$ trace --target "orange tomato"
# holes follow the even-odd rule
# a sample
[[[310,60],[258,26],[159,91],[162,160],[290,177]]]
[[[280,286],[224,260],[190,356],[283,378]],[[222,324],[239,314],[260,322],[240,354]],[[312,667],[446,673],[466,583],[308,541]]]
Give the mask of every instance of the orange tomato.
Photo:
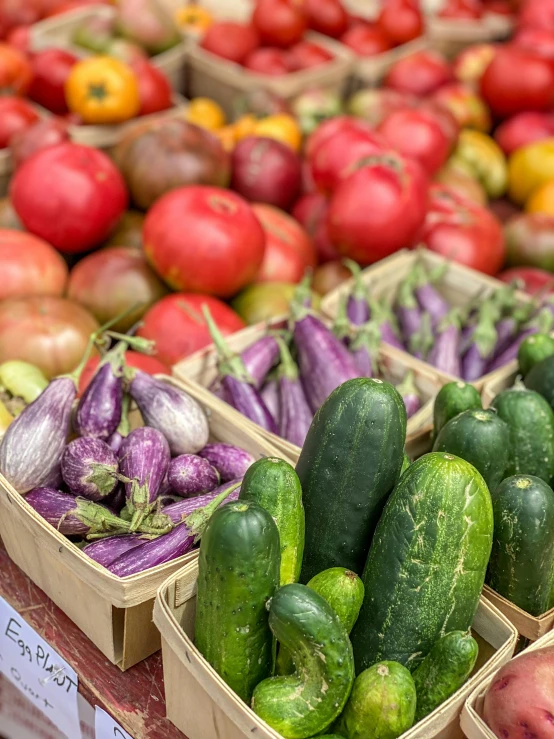
[[[235,146],[236,142],[236,133],[235,129],[233,125],[228,125],[216,130],[212,132],[220,141],[224,149],[228,152],[232,152]]]
[[[225,114],[221,107],[217,103],[211,99],[203,97],[193,98],[188,106],[185,113],[185,117],[187,121],[201,127],[211,131],[215,131],[224,127],[226,123]]]
[[[194,4],[191,4],[178,9],[175,13],[175,18],[178,26],[186,32],[195,33],[200,34],[208,29],[212,25],[213,19],[211,15],[206,9]]]
[[[295,118],[287,114],[275,114],[262,119],[257,122],[252,133],[257,136],[272,138],[290,146],[295,151],[299,151],[302,141],[302,136],[300,128]]]
[[[235,130],[236,141],[239,141],[249,136],[253,135],[257,124],[257,119],[253,115],[247,114],[238,119],[233,125]]]
[[[554,180],[550,180],[532,192],[525,205],[526,212],[531,213],[541,213],[550,215],[554,215]]]

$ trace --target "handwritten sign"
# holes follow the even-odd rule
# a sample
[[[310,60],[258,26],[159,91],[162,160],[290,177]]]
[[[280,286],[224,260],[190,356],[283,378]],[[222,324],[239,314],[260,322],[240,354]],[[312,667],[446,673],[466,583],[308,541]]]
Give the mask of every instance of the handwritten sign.
[[[95,707],[95,723],[96,739],[134,739],[116,723],[111,716],[98,706]]]
[[[0,672],[32,702],[40,711],[44,713],[57,728],[70,739],[82,739],[77,698],[78,694],[78,678],[75,672],[48,643],[43,640],[5,600],[0,598]]]

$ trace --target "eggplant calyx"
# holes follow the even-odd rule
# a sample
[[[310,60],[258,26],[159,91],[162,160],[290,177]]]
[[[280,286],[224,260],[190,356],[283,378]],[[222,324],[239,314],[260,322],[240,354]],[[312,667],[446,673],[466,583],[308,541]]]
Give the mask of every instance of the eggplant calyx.
[[[312,306],[312,297],[311,288],[312,276],[309,272],[296,287],[290,307],[292,319],[296,323],[306,316],[313,313]]]
[[[84,482],[95,486],[103,497],[109,495],[114,489],[117,483],[116,471],[111,465],[100,463],[91,463],[90,466],[91,472],[85,477]]]
[[[117,516],[102,505],[93,502],[85,498],[79,497],[75,499],[77,506],[73,513],[81,522],[89,527],[88,535],[122,529],[126,532],[130,530],[130,524]]]
[[[288,346],[281,336],[275,336],[278,343],[280,352],[280,363],[278,367],[278,377],[284,377],[292,381],[298,380],[298,374],[299,376],[298,368],[291,354]]]
[[[362,279],[362,270],[359,264],[353,260],[348,258],[346,258],[341,261],[351,272],[354,280],[354,283],[349,296],[357,300],[364,300],[367,296],[367,289]]]
[[[127,504],[132,515],[130,526],[130,531],[133,532],[137,531],[145,519],[151,512],[155,504],[150,504],[150,491],[148,482],[141,485],[136,479],[131,482],[131,492]]]
[[[402,397],[409,396],[414,396],[419,399],[419,392],[415,384],[414,378],[414,374],[413,370],[409,370],[405,375],[402,381],[395,388]]]
[[[128,347],[143,354],[152,355],[155,351],[155,342],[144,338],[120,333],[119,332],[107,331],[106,335],[111,338],[125,344],[127,349]]]
[[[195,537],[195,543],[197,543],[203,534],[212,515],[228,496],[242,484],[242,479],[236,483],[220,493],[217,497],[205,506],[194,511],[184,518],[184,522],[192,535]]]
[[[434,342],[434,337],[431,318],[428,312],[422,314],[419,330],[415,332],[410,336],[409,342],[409,348],[411,353],[420,352],[423,357],[426,357],[433,346]]]
[[[122,437],[126,437],[130,432],[129,412],[131,399],[130,393],[124,392],[122,400],[122,407],[121,418],[118,426],[115,433],[119,433]]]
[[[342,340],[349,337],[351,334],[351,328],[350,321],[347,314],[347,303],[348,297],[343,295],[339,302],[337,314],[335,321],[332,328],[333,333],[338,339]]]

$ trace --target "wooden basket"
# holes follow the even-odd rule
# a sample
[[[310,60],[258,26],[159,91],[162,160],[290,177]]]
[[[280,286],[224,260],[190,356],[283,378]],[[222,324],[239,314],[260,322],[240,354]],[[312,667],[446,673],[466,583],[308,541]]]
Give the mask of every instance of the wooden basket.
[[[125,670],[160,649],[160,636],[152,621],[152,611],[156,591],[168,576],[197,558],[197,550],[173,561],[125,578],[119,578],[91,559],[43,519],[5,479],[0,475],[0,536],[10,557],[18,567],[62,609],[110,661]],[[266,456],[282,456],[266,441],[228,415],[225,408],[213,407],[208,400],[197,398],[208,414],[212,439],[239,445],[257,457]],[[175,379],[163,377],[165,381],[180,387]]]
[[[487,382],[484,386],[482,394],[483,407],[488,408],[496,396],[505,389],[512,387],[518,375],[518,364],[517,360],[513,360],[504,367],[496,372]]]
[[[495,675],[493,674],[476,687],[466,701],[461,716],[461,727],[465,736],[469,739],[497,739],[496,735],[491,731],[482,718],[482,711],[485,694]],[[550,633],[534,643],[514,658],[517,659],[523,654],[546,647],[554,646],[554,633]]]
[[[422,260],[426,268],[431,269],[443,266],[447,270],[435,286],[448,300],[452,306],[463,306],[478,296],[484,296],[506,285],[500,281],[457,263],[448,261],[443,257],[425,249],[417,250],[402,250],[364,270],[362,274],[363,282],[370,288],[372,297],[379,299],[385,298],[389,304],[393,305],[400,283],[409,275],[418,260]],[[324,297],[321,304],[322,313],[332,320],[336,317],[341,299],[350,293],[353,283],[352,279],[343,283]],[[480,391],[488,381],[495,379],[501,369],[483,376],[473,383]],[[529,302],[530,297],[521,292],[517,292],[517,300],[520,304]],[[422,362],[403,351],[402,354],[408,355],[413,363],[419,366],[431,367],[426,362]],[[440,372],[445,382],[461,379],[448,374]]]
[[[380,85],[393,65],[397,62],[421,51],[425,51],[430,49],[431,45],[425,35],[410,42],[401,45],[388,51],[367,58],[357,57],[353,65],[353,92],[363,87],[376,87]]]
[[[167,716],[189,739],[205,739],[216,736],[220,739],[242,739],[255,736],[259,739],[283,739],[280,735],[259,718],[223,681],[197,650],[192,640],[196,605],[195,590],[197,567],[196,561],[172,576],[159,588],[154,608],[154,621],[161,633],[162,643]],[[440,735],[441,739],[459,739],[459,716],[466,698],[474,688],[510,659],[515,649],[517,633],[511,624],[486,599],[482,597],[473,624],[473,632],[479,642],[480,650],[479,659],[472,677],[449,700],[410,730],[402,735],[403,739],[429,739]]]
[[[481,20],[444,19],[431,15],[426,18],[426,33],[431,47],[451,58],[466,48],[476,44],[492,43],[506,39],[513,29],[513,19],[497,14],[486,14]]]

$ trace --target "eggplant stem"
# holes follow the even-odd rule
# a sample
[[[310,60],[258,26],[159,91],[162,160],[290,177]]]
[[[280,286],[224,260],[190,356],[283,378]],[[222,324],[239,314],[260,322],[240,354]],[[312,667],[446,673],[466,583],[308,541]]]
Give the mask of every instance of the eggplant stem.
[[[222,502],[235,490],[242,484],[242,480],[236,483],[225,490],[204,507],[194,511],[184,518],[184,522],[190,531],[191,535],[195,536],[195,544],[199,541],[212,515]]]
[[[106,331],[105,334],[109,337],[125,343],[133,349],[147,355],[152,355],[155,351],[155,342],[141,337],[131,336],[127,334],[122,334],[118,332],[110,331]]]
[[[231,351],[211,315],[209,308],[204,303],[202,310],[212,339],[216,348],[219,359],[219,371],[221,375],[225,376],[229,375],[240,381],[253,385],[254,381],[246,369],[240,356]]]
[[[291,354],[288,346],[281,336],[275,336],[276,340],[279,346],[280,356],[279,375],[294,381],[298,379],[298,368]]]

